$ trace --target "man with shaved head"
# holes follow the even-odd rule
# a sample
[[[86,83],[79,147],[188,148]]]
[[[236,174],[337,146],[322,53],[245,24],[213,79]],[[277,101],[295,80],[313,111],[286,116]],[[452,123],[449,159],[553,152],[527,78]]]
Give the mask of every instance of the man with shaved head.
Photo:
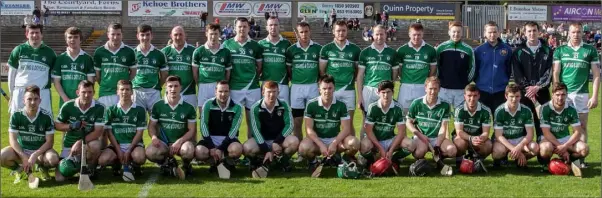
[[[172,44],[165,47],[161,50],[167,57],[167,63],[168,67],[169,75],[177,76],[181,78],[183,101],[195,106],[197,105],[196,88],[193,77],[192,67],[192,59],[195,48],[194,46],[187,43],[186,40],[186,34],[182,26],[175,26],[170,33],[170,37],[172,41]]]

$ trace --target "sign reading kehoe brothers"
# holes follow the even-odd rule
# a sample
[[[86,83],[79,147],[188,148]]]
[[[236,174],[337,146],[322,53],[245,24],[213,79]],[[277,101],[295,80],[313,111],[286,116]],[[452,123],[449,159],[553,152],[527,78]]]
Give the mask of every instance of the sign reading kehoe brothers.
[[[202,12],[207,12],[207,1],[128,1],[128,16],[168,16],[191,17],[199,17]]]

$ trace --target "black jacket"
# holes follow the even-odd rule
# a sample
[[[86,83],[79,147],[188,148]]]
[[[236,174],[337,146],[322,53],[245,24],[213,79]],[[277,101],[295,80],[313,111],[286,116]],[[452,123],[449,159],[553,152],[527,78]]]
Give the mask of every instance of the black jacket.
[[[534,54],[527,45],[526,41],[517,47],[513,53],[512,60],[512,67],[515,83],[519,85],[523,91],[527,88],[525,87],[537,85],[545,89],[549,88],[552,73],[553,57],[553,49],[549,47],[546,41],[542,39],[539,39],[541,46]]]

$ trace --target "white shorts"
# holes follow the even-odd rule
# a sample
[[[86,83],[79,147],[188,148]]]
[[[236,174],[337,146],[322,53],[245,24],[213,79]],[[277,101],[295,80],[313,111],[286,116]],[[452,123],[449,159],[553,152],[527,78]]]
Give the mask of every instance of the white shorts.
[[[433,147],[436,146],[437,138],[428,138],[429,142]],[[414,141],[420,141],[417,136],[413,136]]]
[[[261,99],[261,90],[259,89],[254,89],[250,90],[231,90],[230,98],[236,103],[241,105],[247,108],[247,109],[251,109],[251,108],[254,104],[255,103]]]
[[[17,110],[23,109],[24,105],[24,101],[23,100],[25,91],[25,87],[15,87],[12,93],[11,94],[11,99],[9,107],[9,114],[11,115]],[[41,108],[46,110],[52,114],[52,108],[51,103],[52,105],[50,90],[48,89],[41,89],[40,92],[40,96],[41,102],[39,106]]]
[[[67,158],[69,155],[71,151],[71,147],[63,147],[60,155],[61,158]]]
[[[569,93],[567,96],[568,99],[567,102],[576,109],[578,113],[588,113],[589,111],[587,105],[589,98],[589,94],[587,93]]]
[[[198,88],[197,103],[196,105],[200,107],[202,107],[206,101],[214,97],[215,97],[215,93],[216,83],[205,83],[201,84],[198,84]],[[233,97],[232,94],[231,92],[231,97]]]
[[[571,136],[567,136],[559,139],[556,140],[561,144],[565,144],[569,140]]]
[[[119,147],[121,152],[125,152],[129,149],[131,144],[120,144]],[[139,143],[137,144],[143,148],[143,149],[145,148],[143,143]]]
[[[139,106],[143,107],[147,112],[151,111],[154,104],[161,99],[161,94],[158,90],[150,88],[137,88],[139,89],[134,89],[134,95],[133,100],[136,105]]]
[[[290,93],[290,105],[292,109],[305,109],[306,107],[307,101],[308,101],[319,96],[318,84],[292,84],[291,89],[295,91],[291,92]]]
[[[515,146],[519,143],[525,138],[523,137],[518,137],[520,138],[508,139],[507,140],[508,142],[514,146]]]
[[[287,85],[279,84],[278,83],[279,93],[278,99],[282,100],[286,102],[288,103],[286,104],[290,104],[290,97],[289,86]],[[262,88],[263,86],[263,81],[262,83]]]
[[[351,111],[356,109],[356,102],[355,90],[339,90],[334,92],[334,95],[336,99],[343,102],[346,106],[348,111]],[[352,117],[353,117],[353,115],[349,115]]]
[[[36,150],[22,149],[25,154],[29,156],[31,156]]]
[[[337,137],[332,137],[334,138],[319,138],[322,142],[323,143],[328,147],[336,138]]]
[[[198,102],[197,104],[197,96],[193,94],[194,95],[182,95],[182,97],[184,101],[185,102],[193,106],[197,106]]]
[[[375,102],[379,99],[378,90],[378,88],[366,86],[364,86],[362,92],[362,97],[363,99],[362,104],[364,111],[367,111],[370,104],[374,103]]]
[[[402,83],[399,88],[397,101],[401,107],[407,109],[416,98],[419,98],[427,94],[425,92],[424,84],[404,84]]]
[[[391,146],[393,142],[394,138],[389,139],[380,141],[379,142],[379,143],[383,148],[385,151],[388,151]],[[375,146],[374,148],[376,148]]]
[[[226,137],[227,136],[210,136],[211,138],[211,140],[216,148],[220,146]],[[271,149],[271,144],[272,143],[268,144]],[[267,142],[269,141],[264,141]]]
[[[119,99],[117,95],[108,95],[110,96],[105,96],[99,97],[98,101],[106,107],[111,107],[109,106],[116,105],[119,101]],[[131,97],[134,98],[134,96]]]
[[[452,107],[453,108],[460,105],[464,100],[464,90],[462,89],[451,89],[441,88],[440,92],[439,93],[439,98],[440,98],[444,101],[449,102]]]

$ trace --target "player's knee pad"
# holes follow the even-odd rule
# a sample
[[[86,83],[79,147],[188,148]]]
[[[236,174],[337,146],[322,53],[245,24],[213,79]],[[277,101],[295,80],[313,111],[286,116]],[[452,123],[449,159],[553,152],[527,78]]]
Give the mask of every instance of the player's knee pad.
[[[292,112],[293,118],[303,117],[304,115],[304,109],[292,109],[291,114]]]

